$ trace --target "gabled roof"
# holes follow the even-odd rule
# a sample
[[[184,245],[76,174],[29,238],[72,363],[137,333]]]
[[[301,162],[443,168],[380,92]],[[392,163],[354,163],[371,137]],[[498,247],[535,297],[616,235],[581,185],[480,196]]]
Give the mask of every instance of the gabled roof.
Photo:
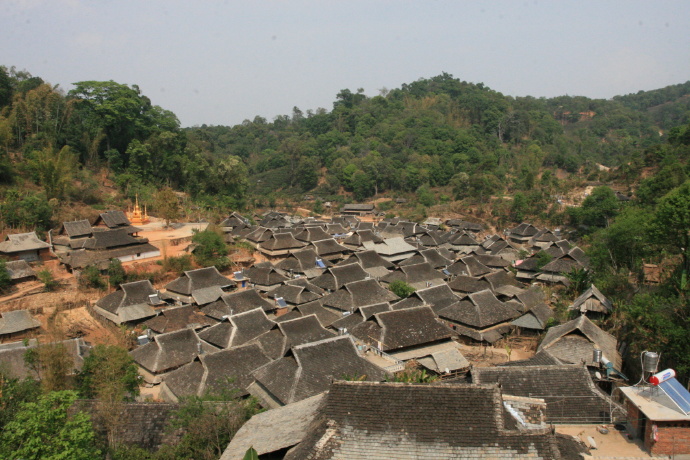
[[[427,288],[418,290],[412,294],[420,299],[426,304],[431,307],[434,312],[437,313],[444,308],[460,300],[458,296],[455,295],[448,285],[444,284],[438,286],[434,286]]]
[[[272,290],[267,294],[272,298],[282,298],[288,303],[295,305],[300,305],[320,299],[325,292],[324,290],[302,278],[297,279],[288,281],[283,285]]]
[[[510,266],[509,262],[501,257],[488,254],[474,254],[473,257],[481,263],[486,266],[492,268],[505,268]]]
[[[10,261],[6,262],[5,267],[12,281],[24,279],[25,278],[36,277],[36,273],[26,261],[19,259],[21,260]]]
[[[123,211],[117,210],[111,210],[99,214],[99,216],[94,223],[94,226],[98,225],[101,221],[109,228],[115,228],[130,227],[131,223]]]
[[[477,277],[490,273],[492,270],[488,267],[477,260],[476,256],[466,256],[459,259],[454,263],[448,267],[448,271],[453,274],[466,276]]]
[[[333,380],[349,376],[356,378],[363,377],[369,380],[382,380],[387,376],[386,372],[360,356],[351,337],[343,335],[291,348],[293,354],[267,364],[253,372],[256,383],[249,387],[250,392],[271,407],[293,403],[326,391]]]
[[[341,210],[341,212],[352,211],[374,211],[374,205],[372,204],[345,204]]]
[[[525,237],[530,237],[535,235],[540,231],[536,227],[531,224],[524,222],[514,228],[509,230],[510,236]]]
[[[231,349],[223,350],[209,354],[202,354],[195,360],[166,375],[163,380],[163,385],[178,398],[192,396],[220,395],[225,392],[233,392],[233,396],[240,397],[247,394],[246,388],[253,380],[250,373],[271,361],[264,353],[258,345],[254,344]]]
[[[395,265],[380,256],[376,251],[372,250],[365,250],[363,251],[355,252],[349,260],[356,258],[359,263],[365,270],[376,267],[393,268]]]
[[[506,366],[562,366],[563,362],[554,357],[546,351],[540,351],[528,359],[512,361],[507,362],[497,365],[501,367]]]
[[[241,459],[249,448],[253,447],[260,456],[284,450],[296,445],[308,434],[308,430],[326,393],[322,393],[295,403],[269,410],[255,415],[241,427],[233,437],[227,448],[223,453],[220,460],[234,460]]]
[[[13,234],[7,235],[6,240],[0,244],[0,252],[8,254],[19,252],[37,250],[48,248],[50,248],[50,244],[44,242],[39,239],[35,232],[28,232],[30,233]]]
[[[294,319],[280,322],[278,326],[285,336],[288,338],[289,346],[293,347],[329,338],[334,336],[334,333],[324,328],[319,321],[316,315],[313,314]]]
[[[578,310],[583,314],[589,311],[604,313],[611,313],[613,308],[612,303],[598,290],[593,283],[588,289],[573,302],[573,304],[568,307],[568,310]]]
[[[335,330],[343,329],[347,329],[348,331],[357,325],[367,320],[377,313],[388,311],[391,311],[391,306],[387,303],[382,303],[380,304],[370,305],[363,307],[358,307],[353,313],[342,316],[336,321],[333,322],[329,327]]]
[[[92,236],[85,241],[83,245],[85,249],[99,250],[115,248],[134,245],[142,245],[148,243],[148,239],[144,238],[135,238],[131,236],[126,228],[118,228],[99,231],[95,231]]]
[[[10,334],[21,332],[28,330],[37,328],[41,326],[40,322],[32,317],[28,310],[15,310],[2,313],[0,313],[0,336]]]
[[[155,340],[137,348],[130,352],[135,362],[143,368],[154,374],[158,374],[175,369],[194,360],[199,353],[214,351],[213,347],[204,344],[199,338],[195,331],[191,329],[183,329],[178,331],[162,334],[155,336]]]
[[[319,460],[350,459],[357,460],[374,458],[403,459],[554,459],[561,459],[555,438],[548,427],[540,425],[517,428],[515,419],[503,405],[510,405],[509,396],[503,397],[497,386],[456,384],[417,384],[354,382],[337,381],[333,385],[302,442],[288,452],[284,460]],[[524,400],[526,405],[539,414],[539,400]],[[513,413],[519,413],[511,406]]]
[[[450,219],[446,221],[446,226],[454,227],[459,229],[472,231],[477,232],[483,230],[483,226],[481,224],[465,221],[461,219]]]
[[[144,323],[148,328],[157,333],[162,333],[171,332],[185,328],[191,328],[196,330],[217,324],[217,322],[197,311],[196,307],[192,305],[186,305],[177,307],[169,308],[160,312],[157,316],[148,320]]]
[[[352,247],[358,247],[362,246],[364,241],[370,241],[376,243],[380,243],[384,240],[380,236],[376,235],[372,229],[357,229],[348,237],[343,241],[343,244]]]
[[[312,315],[316,315],[316,316],[323,327],[328,327],[341,316],[337,314],[330,309],[324,308],[319,301],[315,301],[309,303],[297,306],[296,309],[302,316]]]
[[[322,275],[320,275],[312,280],[313,284],[323,289],[336,290],[340,288],[345,284],[366,279],[370,276],[359,264],[347,264],[328,268]]]
[[[245,239],[251,242],[256,243],[260,243],[265,241],[269,239],[273,235],[273,231],[263,226],[258,226],[249,233],[245,235]]]
[[[276,270],[270,263],[269,266],[255,266],[244,270],[244,275],[254,284],[265,286],[271,286],[279,284],[290,279],[276,271]]]
[[[421,306],[419,307],[378,313],[368,320],[352,328],[350,333],[362,341],[374,346],[382,346],[383,351],[390,351],[427,344],[452,338],[454,334],[451,330],[440,322],[429,306]]]
[[[435,285],[444,283],[445,275],[435,269],[427,262],[417,264],[399,267],[388,275],[382,278],[381,281],[388,283],[398,280],[402,280],[416,288],[427,287],[425,283],[431,283]]]
[[[241,228],[249,226],[249,222],[247,219],[236,212],[233,212],[230,216],[223,220],[219,225],[220,227],[224,227]]]
[[[156,312],[152,306],[162,303],[158,297],[158,291],[153,286],[149,280],[141,280],[133,282],[120,284],[119,289],[105,296],[97,301],[95,305],[96,311],[117,324],[135,321],[155,316]]]
[[[411,257],[400,262],[397,266],[401,266],[413,265],[426,262],[434,269],[449,267],[453,262],[439,253],[439,251],[435,249],[423,249]]]
[[[528,329],[543,330],[546,328],[548,320],[554,316],[553,311],[546,305],[542,303],[531,308],[530,310],[520,317],[511,322],[512,325]]]
[[[257,291],[253,289],[249,289],[222,295],[221,299],[201,308],[201,311],[205,314],[219,320],[226,316],[230,316],[249,311],[259,307],[265,311],[269,311],[275,309],[274,304],[261,297]]]
[[[90,222],[85,219],[78,221],[64,222],[61,227],[58,233],[61,235],[66,234],[70,238],[76,238],[90,236],[93,232]]]
[[[306,243],[299,241],[289,232],[285,232],[281,233],[274,233],[264,241],[260,242],[258,248],[270,251],[291,250],[299,249],[305,247]]]
[[[458,232],[449,236],[448,241],[451,245],[456,246],[477,246],[479,244],[473,236],[463,231],[462,232]]]
[[[439,312],[439,317],[469,326],[482,329],[508,321],[517,317],[522,313],[498,300],[489,289],[470,294],[466,299],[447,307]]]
[[[383,287],[374,279],[366,279],[345,284],[339,289],[323,298],[321,302],[324,306],[331,307],[343,311],[352,311],[359,307],[393,301],[398,299],[398,296]]]
[[[352,251],[346,247],[339,244],[336,240],[332,238],[328,238],[328,239],[316,241],[312,241],[310,244],[314,249],[317,254],[321,257],[327,257],[329,256],[349,253]]]
[[[558,326],[550,328],[537,350],[546,350],[563,362],[578,364],[582,362],[592,365],[593,360],[592,350],[596,348],[602,350],[604,356],[612,363],[614,368],[620,370],[622,365],[622,359],[617,350],[617,341],[615,337],[601,329],[585,316],[583,315],[578,318]]]
[[[183,275],[169,283],[164,287],[168,292],[185,296],[193,296],[195,291],[214,287],[221,288],[235,287],[236,283],[219,273],[215,266],[186,271]]]
[[[27,351],[34,348],[39,345],[37,339],[31,339],[26,342],[23,341],[0,344],[0,367],[5,376],[11,378],[23,379],[28,377],[34,379],[38,377],[34,369],[27,364],[25,357]],[[82,369],[84,358],[90,348],[82,338],[77,338],[54,343],[42,344],[44,346],[58,345],[64,347],[67,352],[69,361],[68,365],[67,374],[73,374]]]
[[[316,259],[321,259],[326,268],[333,266],[328,260],[323,259],[315,252],[313,248],[308,247],[297,251],[291,252],[286,258],[275,264],[275,268],[288,272],[292,271],[293,273],[304,274],[309,278],[313,278],[323,273],[324,269],[318,267],[316,263]]]
[[[594,385],[587,369],[583,366],[505,366],[501,367],[472,368],[472,382],[480,384],[499,384],[506,394],[517,396],[542,398],[546,401],[546,415],[548,423],[563,424],[589,423],[593,424],[610,423],[609,413],[613,407],[615,417],[625,415],[622,409]]]
[[[449,287],[454,291],[462,293],[469,293],[478,292],[483,290],[490,289],[491,285],[484,278],[460,275],[456,277],[448,283]]]
[[[330,239],[331,235],[324,230],[321,226],[317,226],[313,227],[304,227],[294,235],[296,239],[305,242],[309,242]]]
[[[416,247],[409,244],[401,237],[397,237],[391,238],[384,239],[382,243],[375,243],[372,241],[364,241],[362,244],[366,250],[375,250],[380,255],[384,257],[390,257],[404,255],[416,250]]]

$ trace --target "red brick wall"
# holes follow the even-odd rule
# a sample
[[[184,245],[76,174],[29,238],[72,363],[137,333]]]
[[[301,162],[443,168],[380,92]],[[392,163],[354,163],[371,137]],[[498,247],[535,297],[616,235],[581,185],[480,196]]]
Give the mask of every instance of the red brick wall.
[[[628,418],[630,424],[633,430],[633,434],[637,437],[643,436],[640,432],[641,424],[641,419],[642,415],[638,408],[632,403],[626,399],[626,406]]]
[[[644,440],[645,448],[653,455],[657,455],[690,454],[690,422],[685,421],[681,422],[656,422],[648,420]],[[658,441],[653,441],[652,436],[652,426],[657,425],[658,435]]]

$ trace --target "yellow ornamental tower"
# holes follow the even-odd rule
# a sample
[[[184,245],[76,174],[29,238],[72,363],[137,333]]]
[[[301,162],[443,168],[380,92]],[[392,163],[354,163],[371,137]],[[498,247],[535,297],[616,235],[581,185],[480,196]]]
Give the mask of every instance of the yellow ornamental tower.
[[[138,203],[138,195],[136,195],[135,202],[135,206],[133,211],[128,210],[127,215],[129,220],[132,225],[139,225],[144,224],[149,222],[149,217],[146,212],[146,208],[145,206],[143,214]]]

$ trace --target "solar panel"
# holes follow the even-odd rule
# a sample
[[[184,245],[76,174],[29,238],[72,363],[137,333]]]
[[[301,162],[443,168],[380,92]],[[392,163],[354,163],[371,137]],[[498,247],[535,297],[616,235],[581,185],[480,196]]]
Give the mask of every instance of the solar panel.
[[[318,268],[322,268],[325,269],[326,267],[324,263],[321,259],[316,259],[316,265]]]
[[[238,271],[239,272],[234,272],[234,276],[235,280],[244,280],[244,277],[242,272]]]
[[[674,378],[671,378],[658,385],[686,416],[690,414],[690,392],[685,388]]]
[[[285,300],[281,297],[277,297],[276,299],[275,297],[276,302],[279,307],[287,307],[287,304]]]
[[[451,272],[448,271],[450,270],[444,269],[442,271],[444,275],[449,276],[451,276]]]

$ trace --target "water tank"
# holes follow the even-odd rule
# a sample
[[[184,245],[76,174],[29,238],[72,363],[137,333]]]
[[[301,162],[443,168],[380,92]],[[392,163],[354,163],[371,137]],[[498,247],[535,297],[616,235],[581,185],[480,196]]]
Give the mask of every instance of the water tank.
[[[654,375],[650,377],[649,382],[653,385],[658,385],[663,382],[671,378],[673,378],[677,375],[673,369],[667,369]]]
[[[602,358],[602,351],[599,349],[595,349],[597,348],[593,349],[593,362],[596,363],[600,363]]]
[[[643,371],[652,373],[656,371],[658,366],[659,360],[659,355],[655,352],[645,352],[643,355]]]

